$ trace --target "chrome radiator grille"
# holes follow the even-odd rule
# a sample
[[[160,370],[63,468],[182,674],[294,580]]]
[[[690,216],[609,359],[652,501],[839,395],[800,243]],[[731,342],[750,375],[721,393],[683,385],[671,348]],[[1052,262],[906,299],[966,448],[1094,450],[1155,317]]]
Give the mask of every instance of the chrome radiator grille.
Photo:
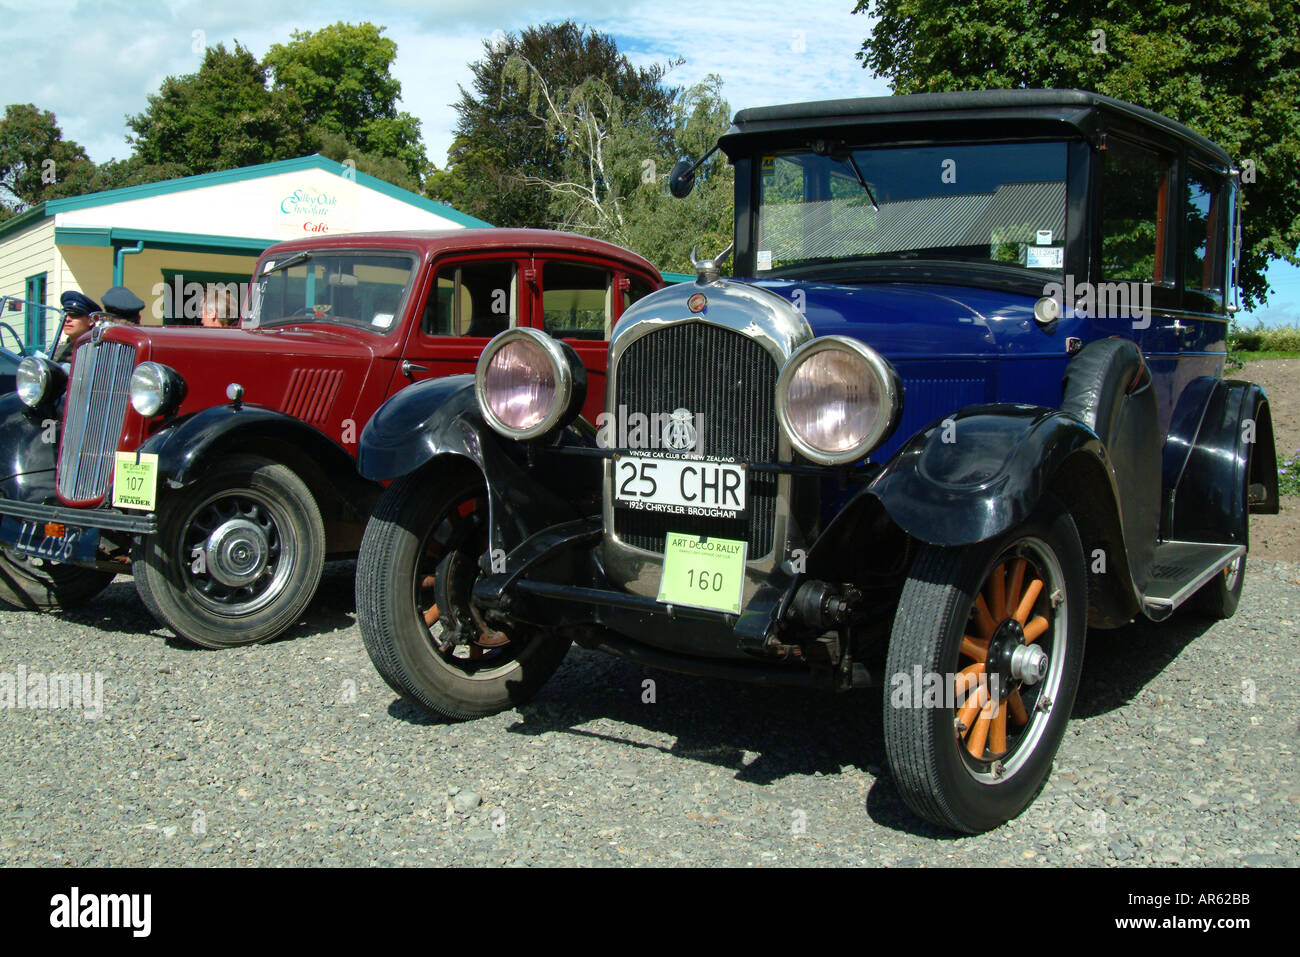
[[[618,361],[614,394],[616,406],[647,415],[687,407],[703,421],[703,456],[761,463],[777,461],[779,427],[773,406],[778,368],[770,354],[753,338],[699,321],[672,325],[644,335],[627,347]],[[777,502],[777,476],[750,470],[748,482],[748,517],[735,519],[658,514],[614,508],[614,532],[624,543],[661,554],[669,531],[729,538],[748,542],[748,557],[755,560],[771,551]]]
[[[62,498],[72,501],[87,501],[103,498],[111,479],[129,397],[129,384],[135,366],[136,350],[133,346],[114,342],[84,343],[78,348],[67,392],[57,476],[57,491]]]

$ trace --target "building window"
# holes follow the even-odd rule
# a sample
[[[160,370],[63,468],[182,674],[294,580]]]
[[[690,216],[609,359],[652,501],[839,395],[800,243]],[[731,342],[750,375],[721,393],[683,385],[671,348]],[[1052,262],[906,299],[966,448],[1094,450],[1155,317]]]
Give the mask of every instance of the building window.
[[[231,273],[163,268],[162,283],[159,299],[146,310],[145,316],[157,318],[160,311],[164,325],[200,326],[204,301],[210,295],[229,295],[237,311],[242,310],[249,281],[249,273]]]
[[[44,305],[46,300],[47,274],[41,273],[26,278],[24,298],[29,301],[25,308],[25,352],[29,354],[35,350],[44,350],[46,341],[46,310],[32,303]]]

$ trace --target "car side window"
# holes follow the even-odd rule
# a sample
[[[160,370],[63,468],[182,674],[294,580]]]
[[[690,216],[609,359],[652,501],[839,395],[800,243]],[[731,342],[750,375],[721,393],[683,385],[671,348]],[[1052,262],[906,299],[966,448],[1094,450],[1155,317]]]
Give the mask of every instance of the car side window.
[[[629,287],[623,291],[623,305],[624,311],[637,301],[646,296],[652,291],[651,285],[641,278],[635,275],[629,275]]]
[[[1193,164],[1184,183],[1184,289],[1208,296],[1208,305],[1222,305],[1225,280],[1225,250],[1227,239],[1227,185],[1223,178]]]
[[[584,264],[561,262],[546,262],[543,267],[542,282],[543,327],[548,334],[556,338],[601,340],[609,338],[611,322],[611,273],[605,269]]]
[[[1170,284],[1175,280],[1169,246],[1173,157],[1111,136],[1103,153],[1101,211],[1102,275],[1105,279]]]
[[[448,266],[440,269],[426,304],[421,327],[425,335],[489,338],[516,325],[516,264],[512,261],[492,261]]]

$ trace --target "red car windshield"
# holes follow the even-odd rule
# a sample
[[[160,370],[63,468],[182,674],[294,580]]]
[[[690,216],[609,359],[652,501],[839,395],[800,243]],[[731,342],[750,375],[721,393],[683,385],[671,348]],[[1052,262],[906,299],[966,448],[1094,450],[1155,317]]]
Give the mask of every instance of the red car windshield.
[[[380,253],[330,250],[293,253],[266,262],[253,288],[248,327],[268,326],[307,321],[334,322],[362,327],[383,333],[393,327],[411,290],[416,264],[414,255],[389,252]]]

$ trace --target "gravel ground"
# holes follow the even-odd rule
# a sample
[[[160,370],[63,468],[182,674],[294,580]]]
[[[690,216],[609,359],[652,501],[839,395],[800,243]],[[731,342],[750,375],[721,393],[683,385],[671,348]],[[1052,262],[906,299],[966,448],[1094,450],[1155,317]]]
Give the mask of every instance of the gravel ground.
[[[370,667],[353,622],[351,564],[332,565],[308,622],[292,636],[268,645],[223,652],[191,650],[151,623],[127,580],[116,583],[86,610],[58,619],[0,610],[0,673],[102,671],[105,713],[96,720],[75,709],[0,711],[0,864],[87,865],[533,864],[880,865],[1022,864],[1300,865],[1299,695],[1294,677],[1300,617],[1300,566],[1253,560],[1238,616],[1215,626],[1190,618],[1093,635],[1076,711],[1046,790],[1020,818],[989,835],[954,839],[908,815],[887,774],[878,718],[879,693],[833,697],[792,690],[770,691],[652,671],[576,649],[532,706],[459,726],[430,721],[395,698]],[[656,703],[642,703],[646,679],[655,681]]]

